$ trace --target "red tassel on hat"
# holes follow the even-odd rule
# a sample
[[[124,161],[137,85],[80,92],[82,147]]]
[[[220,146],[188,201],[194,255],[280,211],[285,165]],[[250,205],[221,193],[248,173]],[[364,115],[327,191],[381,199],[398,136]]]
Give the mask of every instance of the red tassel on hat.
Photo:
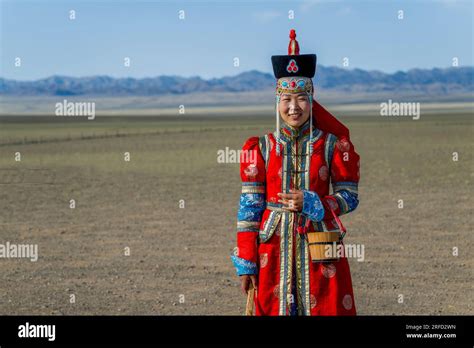
[[[296,39],[296,34],[294,29],[291,29],[290,32],[290,40],[288,48],[288,55],[299,55],[299,47],[298,43]]]

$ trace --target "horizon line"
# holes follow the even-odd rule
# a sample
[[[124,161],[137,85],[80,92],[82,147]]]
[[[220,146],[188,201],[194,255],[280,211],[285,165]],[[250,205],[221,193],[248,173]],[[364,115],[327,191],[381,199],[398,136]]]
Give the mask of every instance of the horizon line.
[[[272,72],[267,72],[255,69],[251,69],[249,70],[243,71],[233,75],[225,75],[217,77],[204,78],[198,75],[189,76],[175,75],[160,75],[141,77],[134,77],[130,76],[126,77],[120,77],[106,74],[104,75],[88,75],[78,76],[55,74],[40,78],[34,79],[22,80],[7,78],[0,76],[0,80],[6,80],[20,82],[35,82],[55,77],[72,78],[79,79],[97,77],[106,77],[114,79],[133,79],[137,80],[148,79],[152,79],[162,77],[178,77],[187,79],[194,78],[198,78],[202,80],[207,81],[238,76],[245,73],[255,72],[274,76]],[[353,71],[359,70],[367,72],[372,72],[381,73],[387,75],[393,75],[399,73],[407,73],[414,70],[422,70],[426,71],[435,70],[444,70],[460,68],[474,68],[474,65],[466,65],[443,67],[421,68],[411,68],[407,70],[398,70],[394,72],[386,72],[379,70],[367,70],[360,68],[347,68],[335,66],[331,66],[319,65],[323,68],[334,68],[342,70]]]

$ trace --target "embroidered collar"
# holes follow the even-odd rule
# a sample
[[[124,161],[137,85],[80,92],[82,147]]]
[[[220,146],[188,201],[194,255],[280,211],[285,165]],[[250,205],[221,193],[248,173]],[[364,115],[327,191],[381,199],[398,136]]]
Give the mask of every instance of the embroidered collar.
[[[280,129],[280,134],[283,139],[291,141],[305,136],[310,134],[310,126],[309,117],[308,119],[301,127],[297,128],[287,124],[288,123],[283,123],[283,125]],[[313,125],[313,129],[314,131],[314,127]]]

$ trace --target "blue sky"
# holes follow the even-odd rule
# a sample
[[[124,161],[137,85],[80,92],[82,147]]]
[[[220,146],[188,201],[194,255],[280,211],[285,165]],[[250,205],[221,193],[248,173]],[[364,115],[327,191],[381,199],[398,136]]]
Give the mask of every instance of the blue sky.
[[[342,67],[344,57],[349,57],[349,67],[390,72],[415,68],[451,67],[453,57],[458,57],[460,66],[473,65],[473,1],[441,0],[379,1],[375,0],[329,1],[264,1],[260,0],[208,1],[48,1],[0,0],[1,22],[0,76],[11,79],[30,80],[56,75],[80,76],[105,75],[116,77],[151,77],[161,75],[199,76],[208,78],[232,75],[254,69],[271,73],[270,55],[286,54],[289,29],[295,28],[302,53],[316,53],[320,65]],[[131,67],[124,67],[124,57],[131,57]],[[76,20],[69,20],[69,10],[75,10]],[[16,56],[21,58],[21,67],[14,66]],[[234,67],[234,56],[240,59],[240,67]],[[293,10],[296,18],[289,20],[288,10]],[[184,10],[186,19],[179,19],[179,10]],[[404,20],[397,19],[399,10],[403,10]]]

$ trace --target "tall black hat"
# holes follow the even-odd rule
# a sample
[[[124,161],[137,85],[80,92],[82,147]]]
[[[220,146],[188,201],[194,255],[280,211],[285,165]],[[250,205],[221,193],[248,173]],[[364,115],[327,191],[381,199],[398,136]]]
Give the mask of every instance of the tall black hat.
[[[288,55],[276,55],[271,57],[274,74],[277,79],[284,77],[298,76],[302,77],[313,78],[315,74],[317,58],[315,54],[307,54],[299,55],[299,46],[296,37],[295,29],[291,29],[290,34],[290,42],[288,48]]]

